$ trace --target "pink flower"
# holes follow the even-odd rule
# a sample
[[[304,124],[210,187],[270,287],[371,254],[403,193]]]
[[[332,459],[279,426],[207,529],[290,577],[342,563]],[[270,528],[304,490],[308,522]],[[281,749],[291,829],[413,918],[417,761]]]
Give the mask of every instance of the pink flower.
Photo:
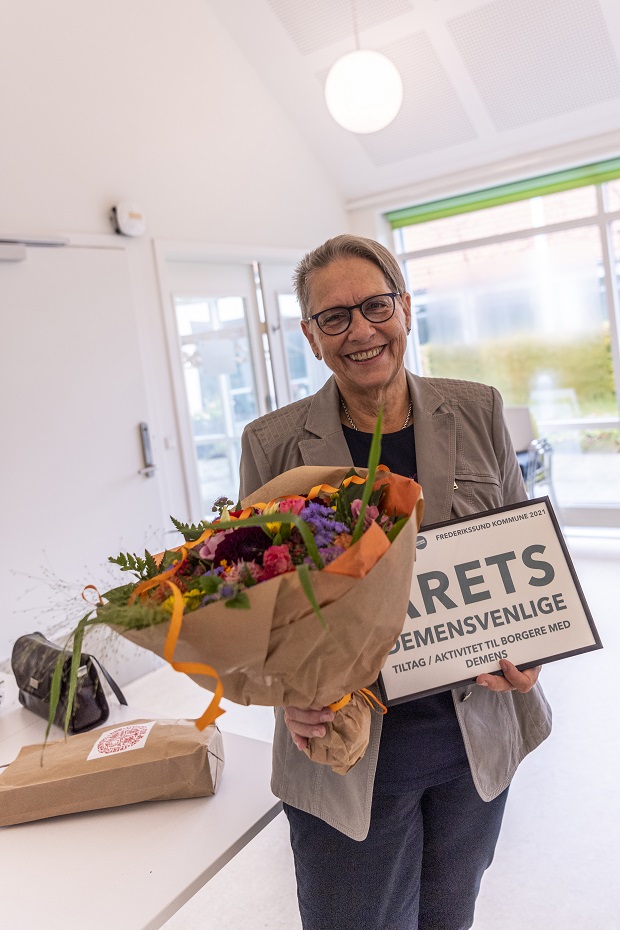
[[[231,571],[226,575],[229,582],[236,582],[250,587],[253,581],[257,583],[264,580],[264,570],[254,561],[240,561],[231,567]]]
[[[379,515],[379,509],[373,505],[366,507],[364,519],[364,530],[367,530],[372,523],[376,520]],[[351,508],[354,524],[356,523],[360,513],[361,507],[361,499],[356,499],[351,502]]]
[[[233,532],[232,528],[214,534],[208,538],[199,550],[200,557],[204,559],[212,560],[218,545],[223,540],[224,536],[232,532]]]
[[[264,580],[295,570],[292,562],[289,549],[285,544],[278,546],[272,546],[265,551],[263,555]]]
[[[301,497],[293,497],[279,502],[279,511],[282,513],[287,512],[291,512],[296,515],[298,515],[304,510],[306,501]]]

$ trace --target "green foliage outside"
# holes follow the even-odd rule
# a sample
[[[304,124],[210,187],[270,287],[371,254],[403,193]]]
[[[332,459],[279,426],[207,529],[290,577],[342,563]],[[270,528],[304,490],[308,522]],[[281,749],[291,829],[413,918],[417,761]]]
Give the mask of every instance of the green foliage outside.
[[[436,377],[448,377],[479,381],[493,385],[499,389],[506,405],[529,405],[531,392],[541,374],[550,376],[554,388],[574,390],[579,405],[575,415],[581,417],[612,417],[618,414],[613,375],[610,337],[608,329],[602,336],[593,336],[573,341],[544,340],[538,335],[484,341],[471,345],[429,343],[421,347],[424,374]]]
[[[581,448],[583,452],[609,452],[620,453],[620,430],[616,429],[588,429],[581,432]]]

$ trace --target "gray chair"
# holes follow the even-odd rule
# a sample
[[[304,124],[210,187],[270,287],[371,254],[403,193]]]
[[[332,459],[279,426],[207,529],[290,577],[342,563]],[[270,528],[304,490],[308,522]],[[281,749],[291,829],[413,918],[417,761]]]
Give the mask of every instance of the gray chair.
[[[559,517],[559,509],[553,485],[552,468],[553,448],[546,438],[537,436],[535,424],[529,406],[506,406],[504,410],[505,419],[524,479],[529,499],[543,495],[545,487],[555,513]],[[543,486],[539,492],[538,485]]]

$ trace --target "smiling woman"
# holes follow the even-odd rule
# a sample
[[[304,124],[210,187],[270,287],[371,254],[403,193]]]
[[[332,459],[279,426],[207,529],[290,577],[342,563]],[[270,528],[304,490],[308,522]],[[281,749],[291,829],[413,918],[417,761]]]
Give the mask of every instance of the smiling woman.
[[[383,406],[384,432],[394,432],[402,427],[410,402],[403,361],[411,319],[410,301],[400,269],[394,259],[377,264],[371,245],[366,251],[371,257],[353,253],[334,258],[322,267],[307,270],[302,262],[297,271],[297,287],[303,316],[302,328],[317,357],[322,358],[334,374],[343,404],[342,423],[355,423],[354,428],[366,432],[372,432],[379,408]]]
[[[537,682],[538,668],[521,672],[499,656],[471,685],[392,706],[384,718],[373,714],[369,750],[345,776],[321,770],[301,750],[330,727],[333,715],[329,708],[289,707],[277,710],[272,789],[285,803],[295,860],[299,902],[304,930],[358,930],[408,930],[433,927],[455,930],[471,927],[479,883],[493,856],[510,781],[521,759],[549,734],[551,714]],[[501,399],[496,389],[473,382],[417,377],[404,369],[404,356],[411,319],[411,301],[396,259],[381,245],[371,240],[342,234],[307,254],[297,266],[294,282],[302,313],[301,327],[316,357],[323,359],[333,375],[317,393],[257,419],[243,430],[240,496],[244,498],[280,473],[299,465],[365,466],[379,410],[383,411],[381,460],[391,471],[418,479],[424,491],[426,525],[526,499],[525,489],[503,417]],[[386,590],[384,611],[394,610]]]

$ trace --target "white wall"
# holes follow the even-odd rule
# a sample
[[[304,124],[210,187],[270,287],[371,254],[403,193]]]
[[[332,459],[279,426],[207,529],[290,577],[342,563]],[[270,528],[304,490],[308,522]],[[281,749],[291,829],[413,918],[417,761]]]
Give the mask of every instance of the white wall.
[[[339,195],[291,122],[282,114],[221,25],[201,0],[109,0],[104,4],[90,0],[4,0],[0,38],[0,235],[110,234],[109,209],[119,199],[139,203],[147,218],[147,237],[127,243],[155,453],[158,462],[162,521],[171,513],[183,517],[186,499],[178,448],[166,449],[178,439],[153,249],[154,238],[284,249],[309,247],[346,228],[347,218]],[[6,340],[0,346],[0,360],[8,379],[20,377],[19,363]],[[55,440],[66,456],[80,442],[79,425],[68,424],[67,433]],[[48,361],[39,374],[42,386],[67,374],[55,368],[52,346]],[[28,511],[29,490],[25,481],[11,490]],[[71,534],[58,526],[58,544],[70,545]],[[39,626],[33,617],[24,614],[23,631]],[[14,308],[0,307],[0,314],[14,312]],[[67,321],[58,318],[59,333]],[[11,529],[3,524],[4,540]]]
[[[2,136],[1,226],[28,231],[60,228],[92,232],[109,232],[108,209],[116,199],[135,199],[146,213],[150,236],[307,247],[342,226],[345,218],[337,194],[293,127],[274,104],[226,32],[201,0],[109,0],[104,4],[90,0],[4,0],[0,36],[0,124]]]

